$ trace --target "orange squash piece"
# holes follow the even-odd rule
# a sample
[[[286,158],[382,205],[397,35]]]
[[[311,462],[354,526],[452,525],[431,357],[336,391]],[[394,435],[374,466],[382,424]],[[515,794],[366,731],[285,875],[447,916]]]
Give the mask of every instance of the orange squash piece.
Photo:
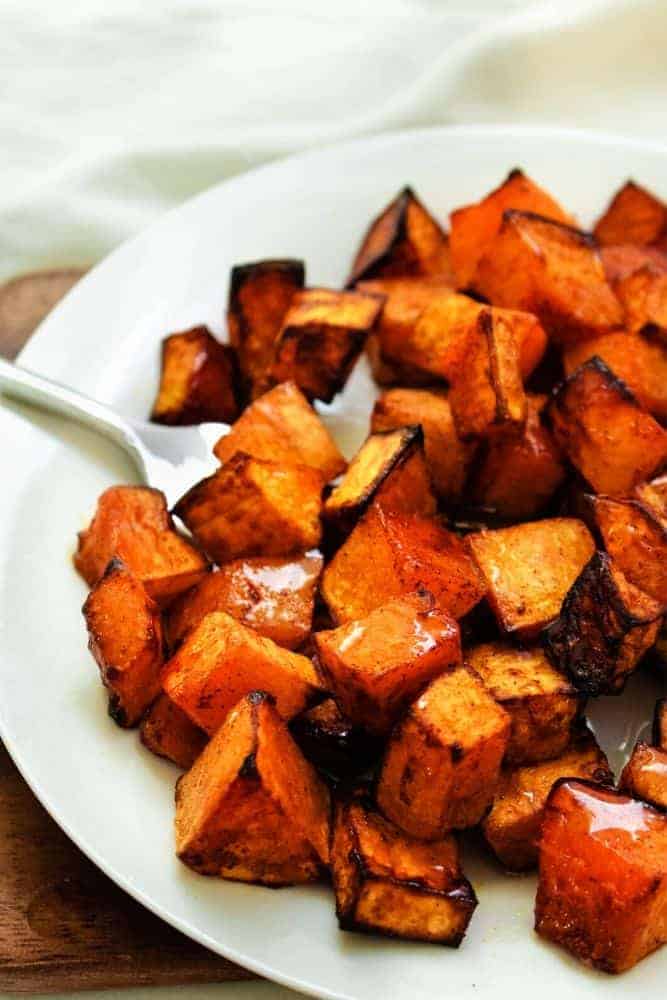
[[[667,340],[667,274],[664,269],[657,267],[652,263],[638,269],[614,283],[614,291],[623,308],[625,325],[632,332],[640,332],[653,337],[664,344]]]
[[[555,785],[547,801],[540,840],[539,880],[535,909],[535,930],[542,936],[560,945],[587,964],[609,973],[626,971],[667,940],[667,817],[648,806],[618,793],[578,780],[566,780]]]
[[[336,623],[341,624],[363,618],[376,608],[395,598],[422,588],[431,592],[440,608],[458,619],[474,607],[483,597],[486,589],[481,575],[462,540],[442,527],[436,521],[384,510],[374,503],[324,570],[321,587],[321,593]]]
[[[403,710],[426,684],[444,670],[461,663],[460,633],[457,623],[450,615],[439,611],[432,594],[422,591],[389,602],[376,609],[363,619],[350,622],[333,630],[321,631],[314,635],[319,664],[327,684],[348,718],[374,733],[383,734],[388,732]]]
[[[160,388],[151,414],[151,421],[171,425],[188,425],[210,422],[229,423],[236,419],[238,412],[236,359],[233,349],[218,342],[204,325],[173,335],[163,339]]]
[[[177,783],[175,828],[177,856],[189,867],[202,874],[273,886],[307,882],[321,877],[329,859],[329,795],[325,785],[300,752],[266,692],[254,692],[241,699],[190,770]]]
[[[318,399],[329,402],[342,390],[382,309],[383,301],[380,297],[359,292],[347,291],[343,292],[320,288],[312,288],[296,294],[285,317],[275,344],[274,359],[268,375],[273,383],[293,381],[309,399]]]
[[[667,751],[640,741],[636,745],[630,758],[624,768],[619,781],[620,790],[661,810],[667,811]]]
[[[600,250],[600,254],[607,279],[615,290],[617,282],[649,265],[658,272],[667,273],[667,253],[658,247],[650,246],[640,246],[625,243],[620,245],[603,245]]]
[[[342,713],[334,698],[330,697],[292,719],[289,729],[303,753],[316,767],[337,779],[360,776],[376,762],[381,750],[380,741],[365,729],[354,723]]]
[[[554,518],[521,524],[493,531],[484,531],[469,535],[467,541],[488,587],[488,599],[502,630],[525,640],[535,638],[540,631],[558,616],[564,598],[595,550],[593,538],[583,522],[572,518]]]
[[[479,262],[474,287],[494,305],[531,312],[536,315],[552,340],[561,345],[568,345],[586,338],[601,335],[621,326],[624,312],[607,281],[597,247],[589,235],[571,227],[534,214],[512,210],[505,212],[501,227]]]
[[[305,268],[302,261],[291,259],[278,260],[267,260],[235,266],[231,273],[227,317],[230,342],[236,350],[247,393],[253,398],[267,388],[267,372],[273,360],[275,342],[295,293],[304,288]]]
[[[437,943],[459,947],[477,902],[473,889],[462,873],[457,841],[453,835],[432,843],[424,844],[404,834],[366,803],[357,800],[338,804],[336,811],[332,840],[331,863],[338,921],[341,929]]]
[[[323,481],[320,473],[313,468],[257,459],[239,451],[222,468],[190,489],[176,504],[174,511],[183,521],[201,545],[218,564],[245,556],[283,556],[317,547],[321,538],[320,516]]]
[[[377,786],[377,802],[383,813],[406,833],[423,840],[436,840],[450,830],[471,827],[478,823],[493,800],[510,732],[510,719],[487,691],[477,676],[465,667],[459,666],[449,670],[433,681],[413,703],[389,739]]]
[[[321,554],[314,550],[300,557],[251,558],[231,561],[209,575],[196,587],[184,594],[171,605],[166,616],[166,635],[170,649],[175,650],[188,632],[200,622],[204,616],[214,611],[223,611],[285,648],[296,649],[305,642],[311,630],[316,590],[322,569],[323,561]]]
[[[346,463],[335,442],[321,419],[294,383],[284,382],[260,396],[245,409],[228,434],[220,438],[213,449],[222,465],[240,451],[259,459],[288,464],[304,465],[320,470],[325,481],[329,481],[345,470]]]
[[[600,496],[590,498],[594,519],[607,551],[615,564],[628,581],[648,594],[667,609],[667,530],[653,515],[650,508],[643,505],[640,501],[628,499],[617,499]]]
[[[144,716],[140,728],[141,742],[149,751],[174,763],[183,770],[188,770],[203,750],[208,740],[207,734],[193,723],[189,717],[163,693],[157,697]]]
[[[659,471],[667,459],[667,434],[651,415],[642,408],[628,389],[599,358],[595,357],[576,369],[555,392],[548,411],[553,433],[558,445],[596,492],[612,495],[628,494],[636,485]]]
[[[361,280],[376,278],[429,275],[442,275],[448,278],[452,277],[448,239],[446,234],[418,198],[410,187],[405,187],[370,225],[357,252],[347,284],[351,287]]]
[[[220,611],[209,613],[188,634],[177,652],[164,666],[161,679],[164,691],[194,722],[211,736],[225,719],[237,701],[253,690],[266,690],[275,698],[278,710],[287,720],[310,706],[323,692],[317,672],[309,658],[277,646],[272,640],[261,636],[226,613]]]
[[[160,690],[160,673],[163,663],[163,635],[159,609],[142,584],[119,560],[113,560],[102,577],[91,591],[83,607],[83,612],[89,635],[89,648],[99,667],[102,681],[109,693],[109,714],[122,727],[134,727]]]
[[[600,245],[630,244],[640,246],[661,242],[667,234],[667,206],[651,192],[630,180],[618,190],[604,213],[595,225],[594,236]]]
[[[473,286],[479,261],[500,229],[505,210],[512,209],[535,213],[565,223],[572,224],[573,220],[550,195],[536,184],[519,169],[513,169],[500,185],[479,202],[462,207],[451,213],[450,220],[451,227],[450,240],[452,263],[458,287],[468,288]]]
[[[165,605],[180,593],[195,585],[207,573],[209,566],[204,556],[176,531],[167,509],[165,497],[160,491],[146,487],[128,486],[115,486],[108,489],[100,496],[94,517],[87,529],[79,533],[77,551],[74,557],[75,567],[90,587],[97,582],[112,559],[117,557],[143,583],[149,595],[161,605]]]

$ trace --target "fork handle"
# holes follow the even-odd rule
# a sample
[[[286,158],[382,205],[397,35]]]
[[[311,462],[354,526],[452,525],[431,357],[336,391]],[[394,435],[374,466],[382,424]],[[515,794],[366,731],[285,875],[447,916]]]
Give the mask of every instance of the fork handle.
[[[39,408],[61,414],[89,427],[107,437],[126,450],[142,470],[143,463],[137,437],[131,426],[114,410],[57,382],[0,358],[0,388],[6,396],[28,403]]]

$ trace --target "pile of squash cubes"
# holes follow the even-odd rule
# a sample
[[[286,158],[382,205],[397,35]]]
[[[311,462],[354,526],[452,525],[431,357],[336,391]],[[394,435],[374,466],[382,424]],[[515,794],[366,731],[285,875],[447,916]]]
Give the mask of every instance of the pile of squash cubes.
[[[667,939],[667,707],[658,703],[652,743],[639,742],[617,783],[584,715],[588,699],[621,692],[633,671],[660,670],[660,643],[667,596],[667,330],[667,205],[632,181],[620,189],[591,234],[520,170],[479,202],[453,211],[447,234],[409,187],[398,194],[366,231],[344,290],[306,286],[303,262],[272,259],[233,268],[229,292],[227,345],[202,326],[165,338],[154,420],[171,425],[223,420],[233,426],[214,446],[220,469],[188,491],[169,513],[162,493],[145,487],[115,486],[101,496],[92,523],[80,536],[75,565],[91,588],[83,611],[114,719],[123,727],[139,726],[144,746],[183,768],[176,794],[176,851],[182,862],[201,874],[277,886],[331,879],[341,928],[460,945],[478,900],[461,866],[460,831],[476,830],[500,864],[512,872],[539,868],[534,928],[587,963],[612,973],[628,969]],[[367,440],[347,463],[321,417],[364,351],[381,391],[373,407]]]

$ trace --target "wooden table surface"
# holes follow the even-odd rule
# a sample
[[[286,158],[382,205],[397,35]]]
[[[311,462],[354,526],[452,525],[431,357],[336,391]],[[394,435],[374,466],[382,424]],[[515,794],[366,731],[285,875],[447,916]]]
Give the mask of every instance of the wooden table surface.
[[[37,802],[0,742],[0,992],[60,992],[109,987],[191,984],[254,978],[250,973],[207,951],[167,925],[119,889],[78,850]],[[41,320],[84,272],[76,268],[28,274],[0,286],[0,354],[13,358]]]

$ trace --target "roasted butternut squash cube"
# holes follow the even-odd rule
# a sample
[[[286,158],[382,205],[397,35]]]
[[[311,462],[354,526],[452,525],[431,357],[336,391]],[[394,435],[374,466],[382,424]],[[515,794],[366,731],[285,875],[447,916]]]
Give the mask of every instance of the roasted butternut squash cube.
[[[444,275],[451,278],[451,268],[448,239],[446,234],[418,198],[410,187],[405,187],[371,224],[363,239],[354,261],[348,281],[349,288],[364,279],[374,278],[431,275]]]
[[[208,570],[209,566],[204,556],[176,531],[167,509],[165,497],[160,491],[146,487],[116,486],[108,489],[99,497],[96,512],[88,528],[79,534],[77,551],[74,557],[75,567],[90,587],[97,582],[112,559],[117,558],[143,583],[149,595],[162,606],[201,580]]]
[[[438,839],[450,830],[471,827],[478,823],[493,800],[510,733],[510,719],[473,672],[463,666],[456,666],[432,681],[411,706],[390,737],[380,771],[376,793],[378,805],[385,815],[411,836],[426,840]]]
[[[579,690],[590,695],[613,694],[622,690],[629,675],[635,668],[643,655],[655,642],[661,623],[661,605],[627,581],[606,553],[597,552],[584,567],[565,598],[560,616],[547,630],[544,638],[547,655],[556,668],[568,675]]]
[[[329,861],[330,802],[327,788],[295,744],[268,694],[254,691],[239,701],[188,773],[179,778],[176,791],[176,854],[187,866],[202,874],[274,886],[308,882],[320,877]]]
[[[604,213],[595,225],[594,236],[600,245],[632,244],[641,246],[660,242],[667,234],[667,205],[647,190],[630,179],[618,190]]]
[[[273,361],[275,342],[294,295],[303,288],[305,277],[305,267],[302,261],[291,259],[267,260],[235,266],[231,273],[227,317],[230,342],[236,350],[247,393],[253,398],[268,388],[267,373]]]
[[[538,844],[545,803],[555,782],[564,778],[580,778],[608,786],[613,785],[614,778],[605,755],[598,745],[593,734],[585,725],[575,733],[567,748],[557,758],[537,763],[510,766],[503,769],[492,807],[481,823],[482,832],[487,844],[504,867],[512,871],[525,871],[538,866]]]
[[[471,501],[475,507],[484,508],[503,520],[520,519],[534,516],[545,506],[565,479],[565,471],[559,450],[549,430],[542,422],[541,414],[545,401],[544,397],[528,394],[526,423],[519,430],[490,440],[476,465],[468,488]]]
[[[306,657],[280,647],[223,612],[212,612],[204,617],[188,634],[178,651],[164,666],[161,679],[164,691],[189,717],[192,721],[210,735],[221,725],[235,704],[249,692],[259,689],[268,691],[275,699],[278,710],[287,720],[307,708],[324,693],[318,675],[311,661]]]
[[[625,243],[620,245],[602,245],[600,253],[606,276],[614,290],[617,282],[648,265],[663,273],[667,272],[667,253],[658,247],[650,246],[640,246]]]
[[[628,499],[615,499],[601,496],[590,498],[594,519],[607,551],[615,564],[629,582],[647,593],[667,609],[667,530],[640,501]]]
[[[373,503],[325,569],[322,577],[321,592],[335,622],[341,624],[364,617],[377,607],[395,598],[422,588],[432,592],[439,607],[458,619],[474,607],[484,596],[485,588],[481,575],[462,540],[439,525],[436,521],[385,510]]]
[[[427,683],[445,670],[461,663],[460,633],[456,621],[438,609],[433,595],[423,590],[386,603],[363,619],[350,622],[335,629],[318,632],[314,637],[320,667],[327,685],[348,717],[371,732],[381,735],[387,733],[407,706]]]
[[[183,770],[188,770],[202,751],[208,740],[207,734],[192,722],[182,710],[164,694],[160,694],[145,714],[141,723],[140,732],[141,741],[146,748],[156,755],[170,760]]]
[[[636,745],[630,758],[624,768],[619,781],[620,790],[661,810],[667,810],[667,751],[640,741]]]
[[[520,368],[518,343],[511,326],[501,314],[484,311],[479,316],[476,329],[467,342],[466,362],[453,379],[449,399],[457,432],[461,438],[490,437],[513,432],[524,426],[527,414],[527,400],[523,388]]]
[[[633,491],[633,495],[639,502],[641,507],[667,532],[667,476],[663,475],[650,481],[638,484]]]
[[[113,560],[102,577],[93,588],[83,606],[83,612],[89,636],[89,648],[99,667],[102,681],[109,694],[109,714],[122,727],[134,727],[160,690],[160,673],[163,663],[163,636],[159,609],[142,584],[119,560]]]
[[[667,698],[662,698],[657,701],[654,715],[652,736],[654,745],[663,750],[667,750]]]
[[[189,425],[207,422],[233,422],[238,414],[236,357],[233,349],[217,341],[204,325],[173,335],[163,339],[160,388],[151,414],[151,421],[171,425]]]
[[[535,763],[557,757],[567,746],[570,740],[572,729],[582,707],[582,697],[568,680],[551,665],[541,648],[518,649],[501,640],[473,647],[465,651],[465,662],[476,672],[496,701],[504,708],[511,720],[511,730],[505,760],[509,764]]]
[[[667,434],[649,413],[643,410],[629,390],[596,356],[576,369],[555,392],[549,408],[551,427],[557,443],[572,463],[597,492],[616,495],[629,493],[635,485],[648,478],[661,468],[667,459]]]
[[[621,306],[608,283],[596,245],[589,235],[567,225],[536,215],[512,210],[505,212],[501,226],[479,262],[474,287],[494,305],[535,313],[551,339],[558,344],[565,345],[605,333],[622,325],[623,317]]]
[[[542,936],[560,945],[584,962],[606,972],[617,973],[628,969],[667,940],[667,817],[648,806],[611,790],[577,780],[568,780],[554,785],[547,801],[540,840],[539,879],[535,908],[535,929]]]
[[[451,213],[450,220],[451,228],[450,241],[452,264],[458,287],[467,288],[473,285],[480,259],[500,229],[505,210],[514,209],[535,213],[570,225],[574,221],[550,195],[541,188],[519,169],[513,169],[502,184],[477,203],[462,207]]]
[[[227,563],[217,571],[207,575],[201,583],[172,604],[166,617],[166,635],[170,649],[175,650],[189,631],[201,621],[204,616],[214,611],[224,611],[262,635],[289,649],[295,649],[305,642],[311,630],[316,591],[323,564],[322,555],[316,550],[299,557],[250,558]]]
[[[654,337],[663,343],[667,341],[667,274],[663,268],[659,268],[651,263],[616,281],[614,285],[614,291],[623,308],[626,327],[632,332],[641,332]]]
[[[294,718],[290,725],[291,732],[304,755],[319,769],[338,779],[361,775],[375,763],[381,751],[381,742],[365,729],[352,722],[341,710],[336,701],[331,697]]]
[[[331,854],[331,864],[338,920],[341,929],[433,942],[456,947],[461,943],[477,902],[474,891],[462,872],[457,841],[453,835],[431,843],[423,843],[403,833],[365,802],[355,800],[338,804],[335,814]]]
[[[378,296],[352,291],[343,292],[320,288],[312,288],[296,294],[286,315],[276,341],[273,363],[268,374],[273,384],[292,380],[309,399],[318,399],[329,402],[343,389],[348,377],[364,346],[365,340],[382,310],[383,300]]]
[[[463,442],[456,432],[449,402],[445,392],[437,390],[395,388],[384,392],[375,403],[371,421],[371,429],[374,433],[396,429],[412,424],[421,425],[424,436],[424,451],[434,490],[442,498],[454,503],[460,500],[463,494],[468,472],[476,450],[474,442]]]
[[[565,352],[563,360],[566,375],[569,375],[581,365],[596,356],[620,379],[624,382],[641,405],[661,421],[667,420],[667,347],[656,339],[623,331],[617,331],[577,344]]]
[[[595,550],[593,538],[583,522],[572,518],[554,518],[468,535],[467,542],[488,586],[487,597],[502,630],[525,640],[535,638],[540,631],[558,616],[564,598]]]
[[[437,504],[432,488],[431,479],[424,452],[424,434],[419,424],[388,431],[371,433],[351,461],[345,474],[324,503],[322,514],[326,522],[339,537],[349,533],[370,504],[375,501],[386,509],[429,516],[436,513]]]
[[[245,556],[283,556],[317,547],[321,536],[320,517],[323,482],[320,472],[310,467],[257,459],[239,451],[219,470],[197,484],[180,499],[174,509],[204,549],[218,564]]]
[[[345,470],[346,462],[326,427],[294,382],[284,382],[260,396],[245,409],[228,434],[220,438],[213,449],[216,456],[223,465],[237,452],[241,451],[255,458],[292,465],[304,465],[320,470],[325,481],[329,481]]]

